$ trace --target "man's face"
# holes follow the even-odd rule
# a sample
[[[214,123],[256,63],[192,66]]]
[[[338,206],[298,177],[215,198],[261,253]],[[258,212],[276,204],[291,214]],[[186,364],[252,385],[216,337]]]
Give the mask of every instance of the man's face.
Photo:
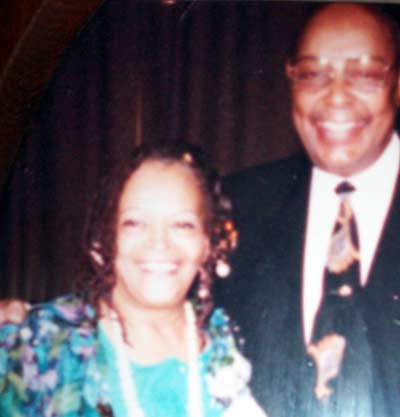
[[[397,105],[398,85],[398,77],[397,70],[391,67],[379,88],[365,89],[352,85],[344,75],[343,65],[350,60],[364,56],[379,60],[391,66],[395,59],[392,41],[387,30],[382,22],[361,8],[342,4],[325,9],[310,22],[300,41],[296,57],[325,57],[331,62],[332,76],[330,82],[317,88],[302,88],[293,83],[292,90],[292,113],[295,125],[304,147],[315,165],[327,171],[343,176],[349,176],[365,169],[379,157],[389,140],[392,132]]]

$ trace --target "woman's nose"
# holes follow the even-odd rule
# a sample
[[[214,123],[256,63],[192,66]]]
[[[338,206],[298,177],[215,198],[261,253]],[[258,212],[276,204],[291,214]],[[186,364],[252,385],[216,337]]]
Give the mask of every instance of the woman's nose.
[[[169,242],[169,237],[168,228],[162,225],[153,225],[153,226],[149,228],[148,238],[148,242],[151,247],[154,248],[164,248],[168,246]]]

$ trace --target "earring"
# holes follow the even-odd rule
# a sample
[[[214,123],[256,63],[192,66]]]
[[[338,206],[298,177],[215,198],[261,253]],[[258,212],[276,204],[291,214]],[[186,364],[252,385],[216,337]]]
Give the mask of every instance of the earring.
[[[210,292],[208,288],[206,288],[204,284],[200,283],[198,291],[198,296],[200,300],[205,300],[209,298],[210,294]]]
[[[216,263],[215,270],[216,275],[220,278],[225,278],[230,274],[231,270],[230,266],[226,261],[222,259],[218,259]]]
[[[182,160],[186,163],[188,164],[192,164],[193,162],[193,156],[189,153],[191,152],[184,152],[182,156]]]
[[[197,291],[197,295],[200,300],[204,301],[210,298],[210,279],[208,273],[202,268],[201,267],[199,278],[199,283]]]
[[[95,241],[92,243],[92,247],[89,251],[90,256],[94,262],[97,266],[102,267],[104,264],[105,263],[103,257],[100,252],[101,246],[99,242]]]

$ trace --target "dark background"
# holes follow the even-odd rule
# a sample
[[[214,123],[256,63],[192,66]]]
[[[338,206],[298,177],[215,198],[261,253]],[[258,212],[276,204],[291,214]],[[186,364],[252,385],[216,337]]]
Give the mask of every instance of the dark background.
[[[118,169],[118,159],[136,144],[182,138],[202,145],[223,174],[292,154],[299,149],[291,123],[288,90],[284,74],[284,63],[290,45],[304,17],[315,4],[311,2],[284,1],[198,1],[188,2],[105,0],[64,51],[61,60],[44,92],[32,111],[13,164],[6,174],[0,201],[0,297],[18,296],[38,301],[69,291],[77,272],[76,261],[80,252],[80,239],[86,210],[98,188],[99,178],[111,169]],[[388,10],[397,17],[400,7],[393,5]]]

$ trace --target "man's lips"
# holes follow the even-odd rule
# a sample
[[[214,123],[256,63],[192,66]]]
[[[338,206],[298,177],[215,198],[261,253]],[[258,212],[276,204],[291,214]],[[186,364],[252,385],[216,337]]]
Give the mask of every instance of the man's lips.
[[[325,130],[341,133],[347,132],[361,127],[363,123],[357,122],[342,122],[328,121],[324,121],[322,122],[317,122],[317,126]]]
[[[362,119],[357,121],[351,120],[346,121],[328,120],[315,120],[314,123],[315,126],[321,135],[327,139],[343,139],[341,140],[351,139],[354,135],[359,133],[367,124],[367,120]]]

